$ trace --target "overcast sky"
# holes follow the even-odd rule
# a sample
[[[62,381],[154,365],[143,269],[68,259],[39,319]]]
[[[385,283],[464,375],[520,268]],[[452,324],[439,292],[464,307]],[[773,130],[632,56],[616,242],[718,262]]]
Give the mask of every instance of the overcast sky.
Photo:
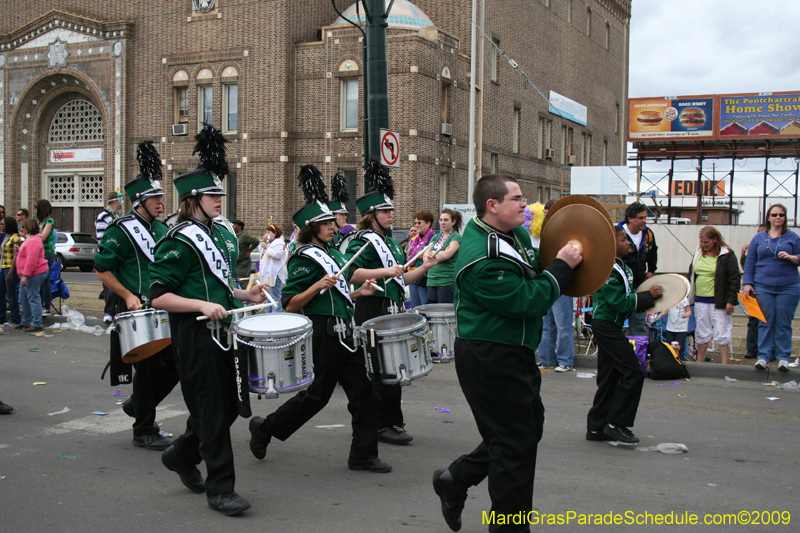
[[[800,33],[796,27],[800,18],[800,2],[788,0],[633,0],[630,27],[630,77],[629,94],[630,98],[756,92],[800,91]],[[764,163],[763,159],[746,164],[738,160],[735,192],[757,196],[761,194]],[[771,158],[769,164],[773,175],[779,179],[795,169],[794,161]],[[754,223],[758,216],[759,204],[757,200],[744,200],[746,204],[741,222]],[[717,161],[723,176],[730,168],[730,160]],[[789,211],[793,212],[793,200],[775,199],[789,205]],[[778,183],[771,182],[768,188],[770,192]],[[794,191],[793,178],[789,189]]]

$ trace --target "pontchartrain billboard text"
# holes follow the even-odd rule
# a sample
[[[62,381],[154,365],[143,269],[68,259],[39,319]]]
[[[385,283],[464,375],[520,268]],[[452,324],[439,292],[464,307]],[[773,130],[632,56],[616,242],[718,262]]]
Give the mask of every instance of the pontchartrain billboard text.
[[[628,139],[635,142],[661,141],[785,139],[800,138],[800,91],[788,92],[727,94],[723,95],[677,96],[629,99]]]

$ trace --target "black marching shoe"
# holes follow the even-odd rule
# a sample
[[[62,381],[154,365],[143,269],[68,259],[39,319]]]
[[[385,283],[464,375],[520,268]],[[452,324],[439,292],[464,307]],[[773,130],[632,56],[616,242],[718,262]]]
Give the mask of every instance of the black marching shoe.
[[[586,435],[586,440],[591,441],[612,441],[613,439],[607,435],[602,431],[595,431],[587,430]]]
[[[138,436],[134,435],[133,440],[133,445],[136,447],[141,447],[155,451],[163,451],[173,444],[168,440],[157,434],[150,434],[142,436]]]
[[[213,496],[209,496],[207,499],[209,507],[227,516],[230,516],[238,514],[250,508],[251,506],[249,502],[235,492],[229,492]]]
[[[348,460],[348,466],[350,470],[366,470],[378,473],[387,473],[392,470],[392,466],[389,464],[377,458],[360,461],[354,460],[352,458]]]
[[[409,443],[413,440],[413,437],[407,433],[403,427],[394,426],[392,427],[386,427],[378,430],[378,439],[380,442],[397,445],[405,445]]]
[[[202,493],[206,491],[206,485],[199,470],[196,466],[181,460],[177,455],[174,446],[169,446],[162,455],[162,464],[169,470],[178,474],[182,483],[190,490],[197,493]]]
[[[251,451],[256,458],[260,460],[265,458],[267,450],[267,447],[271,440],[271,435],[265,435],[261,430],[262,425],[266,422],[264,418],[256,416],[251,419],[249,423],[249,430],[251,435],[250,446]]]
[[[633,444],[637,443],[641,440],[633,434],[628,428],[622,426],[612,427],[607,424],[604,429],[604,433],[613,441],[617,441],[628,444]]]
[[[749,351],[748,350],[744,357],[746,359],[753,359],[757,358],[757,352]]]
[[[13,411],[13,407],[9,405],[5,404],[1,401],[0,402],[0,414],[9,414]]]
[[[439,496],[441,503],[441,508],[444,519],[452,531],[459,531],[462,525],[461,516],[466,498],[466,491],[461,492],[455,487],[453,478],[448,469],[438,469],[434,471],[432,482],[435,492]]]

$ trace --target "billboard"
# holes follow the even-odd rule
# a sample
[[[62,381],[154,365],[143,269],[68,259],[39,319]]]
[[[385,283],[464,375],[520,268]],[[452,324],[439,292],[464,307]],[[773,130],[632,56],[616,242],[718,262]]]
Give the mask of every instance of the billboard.
[[[800,138],[800,90],[791,92],[755,93],[629,99],[628,114],[628,137],[630,141],[735,140],[783,139]]]
[[[697,196],[697,180],[672,180],[672,188],[670,192],[671,196]],[[725,181],[701,180],[702,189],[701,196],[708,196],[725,197]]]
[[[714,97],[669,97],[658,99],[633,99],[629,101],[629,140],[635,140],[688,139],[695,138],[707,139],[713,137],[714,113]]]
[[[719,136],[724,139],[737,138],[751,138],[755,137],[766,138],[795,137],[800,136],[800,92],[793,93],[770,93],[734,95],[720,95],[720,113]]]

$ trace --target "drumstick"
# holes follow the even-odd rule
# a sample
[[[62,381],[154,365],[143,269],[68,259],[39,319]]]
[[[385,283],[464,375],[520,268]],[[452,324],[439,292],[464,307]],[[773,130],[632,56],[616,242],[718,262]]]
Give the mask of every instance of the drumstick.
[[[254,310],[261,309],[267,307],[272,306],[272,304],[259,304],[253,306],[245,307],[226,311],[226,316],[232,314],[240,313]],[[209,320],[209,317],[204,316],[199,316],[195,319],[199,321]]]
[[[341,268],[338,273],[330,277],[338,277],[344,271],[350,267],[351,265],[360,254],[367,249],[370,244],[368,241],[362,248],[358,250],[348,262]],[[320,294],[324,294],[327,290],[327,288],[320,290]]]
[[[404,270],[408,268],[415,263],[418,259],[422,255],[433,247],[434,243],[430,243],[430,244],[412,257],[404,266]]]
[[[278,303],[273,299],[267,290],[262,287],[262,291],[267,299],[270,301],[270,306],[274,307],[278,307]]]

